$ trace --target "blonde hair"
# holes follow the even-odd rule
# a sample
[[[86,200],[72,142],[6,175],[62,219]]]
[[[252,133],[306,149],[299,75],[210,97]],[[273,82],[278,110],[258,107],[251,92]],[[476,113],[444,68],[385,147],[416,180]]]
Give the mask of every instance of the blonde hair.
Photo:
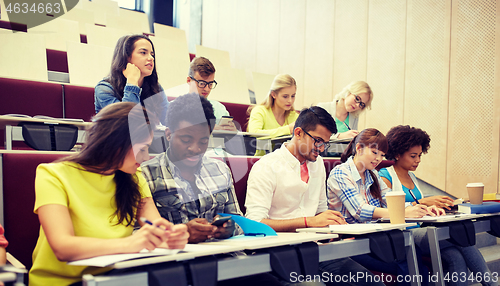
[[[260,105],[265,106],[267,110],[274,106],[275,100],[272,95],[273,91],[276,95],[284,88],[295,86],[296,88],[296,83],[295,79],[291,76],[287,74],[279,74],[275,76],[275,77],[271,85],[270,92],[269,90],[268,96]],[[293,105],[290,110],[285,111],[285,118],[287,118],[291,111],[295,111]],[[249,116],[254,106],[253,105],[248,108],[247,113]]]
[[[364,102],[366,106],[365,109],[359,110],[355,112],[352,113],[352,115],[357,116],[364,110],[368,108],[371,109],[371,103],[373,99],[373,93],[370,87],[366,82],[362,81],[355,81],[344,87],[342,91],[334,96],[334,101],[339,101],[340,99],[344,99],[351,94],[355,94],[358,95],[363,93],[367,93],[369,96],[369,100],[366,102]]]

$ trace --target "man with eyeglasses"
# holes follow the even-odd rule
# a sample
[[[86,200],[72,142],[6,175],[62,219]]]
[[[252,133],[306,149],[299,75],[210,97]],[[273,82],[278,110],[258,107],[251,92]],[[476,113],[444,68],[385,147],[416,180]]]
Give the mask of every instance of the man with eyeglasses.
[[[189,86],[189,92],[191,93],[195,92],[209,100],[213,107],[215,116],[218,124],[213,128],[216,130],[221,129],[226,130],[237,131],[237,130],[232,120],[220,121],[223,116],[231,116],[224,105],[218,101],[214,100],[208,99],[211,90],[217,86],[217,82],[215,80],[215,67],[206,57],[196,57],[191,61],[189,72],[187,79],[187,83]]]
[[[266,224],[279,232],[295,232],[297,228],[312,227],[323,227],[333,224],[346,224],[343,216],[337,211],[328,210],[326,192],[326,172],[322,157],[318,155],[327,147],[331,135],[337,132],[334,119],[326,110],[320,107],[314,106],[313,107],[302,109],[295,123],[292,139],[273,152],[264,156],[252,166],[247,183],[246,205],[246,217]],[[373,275],[365,268],[348,257],[319,263],[318,274],[322,275],[326,271],[328,277],[334,277],[331,275],[356,275],[362,272],[365,277]],[[368,279],[354,283],[346,283],[343,285],[384,285],[375,283],[373,279]],[[289,279],[281,277],[289,282],[293,282],[291,273]],[[327,281],[326,285],[333,285],[335,281]]]

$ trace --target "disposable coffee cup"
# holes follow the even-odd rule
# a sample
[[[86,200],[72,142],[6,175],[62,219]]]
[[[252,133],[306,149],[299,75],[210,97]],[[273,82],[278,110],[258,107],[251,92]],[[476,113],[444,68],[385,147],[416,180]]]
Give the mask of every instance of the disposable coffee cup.
[[[479,205],[483,203],[484,185],[483,183],[471,183],[467,184],[467,189],[469,197],[470,203],[474,205]]]
[[[386,193],[386,199],[389,212],[389,215],[391,224],[400,224],[405,223],[405,193],[403,192],[391,191]]]

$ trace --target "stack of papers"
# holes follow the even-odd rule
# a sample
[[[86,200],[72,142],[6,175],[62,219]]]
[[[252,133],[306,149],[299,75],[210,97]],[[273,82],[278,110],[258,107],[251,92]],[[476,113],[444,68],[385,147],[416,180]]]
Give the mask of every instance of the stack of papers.
[[[373,232],[378,231],[383,229],[382,225],[373,223],[369,223],[365,224],[354,224],[334,225],[330,225],[329,228],[333,233],[340,233],[353,234],[360,233]]]
[[[153,251],[149,251],[145,249],[138,253],[106,255],[69,262],[67,263],[70,265],[87,266],[106,267],[121,262],[150,257],[170,256],[176,259],[177,255],[190,259],[202,255],[210,255],[230,252],[242,249],[239,247],[228,245],[200,244],[186,244],[185,248],[181,250],[179,249],[171,249],[157,248]]]
[[[453,214],[438,216],[426,216],[419,218],[406,218],[405,220],[408,222],[442,222],[455,221],[478,217],[474,214],[462,214],[456,213],[458,214]]]
[[[335,225],[330,225],[329,227],[319,228],[302,228],[295,230],[298,232],[308,232],[325,233],[348,234],[364,234],[395,229],[405,230],[408,227],[412,227],[416,226],[416,223],[393,224],[385,223],[358,223],[360,224],[354,223],[355,224]]]
[[[181,250],[177,249],[172,249],[156,248],[155,250],[149,251],[146,249],[141,250],[139,253],[117,254],[111,255],[105,255],[91,258],[68,262],[68,265],[79,266],[88,266],[105,267],[113,264],[119,262],[128,260],[141,258],[148,257],[166,255],[172,255],[176,254]]]

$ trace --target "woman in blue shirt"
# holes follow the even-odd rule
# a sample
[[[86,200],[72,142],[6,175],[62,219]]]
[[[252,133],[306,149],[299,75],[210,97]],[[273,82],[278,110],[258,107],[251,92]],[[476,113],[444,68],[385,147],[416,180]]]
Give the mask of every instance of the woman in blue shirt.
[[[156,71],[155,52],[153,44],[147,36],[141,35],[128,35],[120,38],[117,43],[113,56],[111,70],[109,75],[98,83],[95,89],[95,108],[96,114],[104,107],[116,102],[128,102],[141,103],[148,110],[154,111],[162,124],[166,125],[165,121],[168,104],[167,98],[158,82],[158,76]]]
[[[394,191],[404,191],[406,194],[406,200],[407,204],[416,204],[410,193],[410,189],[421,205],[434,206],[449,209],[453,204],[453,199],[447,196],[433,196],[424,198],[419,187],[415,175],[411,172],[416,170],[421,160],[422,153],[427,153],[430,146],[430,136],[424,131],[414,127],[400,125],[390,129],[387,135],[389,148],[385,158],[395,161],[394,165],[388,168],[381,169],[379,173],[386,185]],[[492,277],[483,257],[475,246],[463,247],[458,246],[446,241],[440,241],[441,256],[450,278],[455,275],[460,278],[455,282],[450,279],[448,285],[467,285],[467,279],[461,279],[464,274],[467,275],[468,267],[474,275],[481,273],[481,283],[484,285],[498,285],[498,282],[492,282]],[[421,248],[424,253],[429,253],[429,247],[426,232],[414,232],[415,243]],[[490,279],[484,278],[488,275]]]

